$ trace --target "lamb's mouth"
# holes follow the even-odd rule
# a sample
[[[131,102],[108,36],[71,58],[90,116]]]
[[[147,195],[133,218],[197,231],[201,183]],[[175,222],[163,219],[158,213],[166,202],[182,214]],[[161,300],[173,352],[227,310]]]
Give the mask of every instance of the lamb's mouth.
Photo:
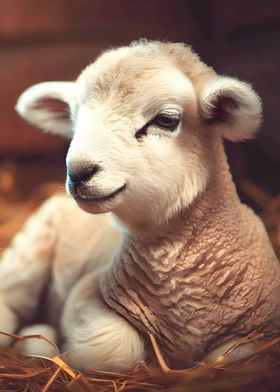
[[[83,194],[77,190],[76,190],[74,198],[78,201],[89,202],[102,202],[107,201],[112,199],[118,195],[125,190],[126,186],[126,184],[125,184],[108,195],[96,196],[92,196]]]

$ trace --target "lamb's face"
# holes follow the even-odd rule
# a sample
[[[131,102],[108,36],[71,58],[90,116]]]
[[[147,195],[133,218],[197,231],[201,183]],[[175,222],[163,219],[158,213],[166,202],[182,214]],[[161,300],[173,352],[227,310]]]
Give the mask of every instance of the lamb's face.
[[[82,208],[94,213],[113,211],[119,214],[124,219],[131,215],[138,220],[150,218],[158,220],[167,217],[180,207],[189,204],[198,193],[204,189],[208,174],[204,158],[206,154],[200,139],[194,130],[197,110],[195,93],[191,83],[177,68],[170,66],[142,67],[141,71],[125,66],[112,66],[102,72],[100,64],[89,66],[77,83],[78,98],[72,110],[74,134],[67,156],[67,167],[68,171],[67,190],[77,201]]]
[[[209,132],[206,122],[215,122],[214,116],[233,116],[238,112],[241,98],[235,99],[234,92],[229,90],[228,82],[225,87],[222,82],[225,78],[215,79],[211,86],[203,89],[197,87],[191,77],[169,56],[133,47],[127,47],[105,53],[84,71],[75,83],[47,83],[36,86],[27,91],[21,98],[18,105],[19,112],[30,121],[40,125],[45,129],[71,135],[72,139],[67,156],[67,190],[84,210],[94,213],[113,212],[129,224],[153,222],[162,222],[190,204],[205,188],[211,175],[212,163],[215,159],[214,141],[221,137],[219,132]],[[229,79],[235,88],[250,87],[235,80]],[[205,72],[206,66],[202,67],[197,57],[190,57],[190,61],[196,61]],[[215,82],[220,92],[226,90],[226,96],[218,94],[215,89]],[[209,71],[213,81],[214,71]],[[220,98],[224,99],[220,105]]]

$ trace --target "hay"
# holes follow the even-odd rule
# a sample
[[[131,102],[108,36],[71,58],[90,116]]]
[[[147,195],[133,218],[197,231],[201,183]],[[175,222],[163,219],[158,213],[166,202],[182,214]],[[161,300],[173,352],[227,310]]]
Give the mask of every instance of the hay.
[[[259,345],[257,353],[241,360],[225,365],[224,360],[229,351],[222,356],[217,363],[211,365],[201,364],[189,369],[174,370],[167,366],[153,337],[151,337],[158,363],[158,367],[152,367],[143,362],[139,364],[133,371],[127,374],[110,373],[91,370],[83,374],[70,367],[63,359],[63,355],[58,355],[52,358],[44,358],[36,356],[28,357],[11,348],[0,348],[0,391],[37,391],[48,392],[68,391],[125,392],[130,391],[153,392],[160,391],[181,392],[185,391],[194,392],[205,391],[209,392],[220,391],[237,391],[241,392],[256,391],[275,391],[280,390],[280,380],[279,376],[280,362],[280,337],[269,343]],[[257,342],[261,335],[253,332],[247,339]],[[27,338],[43,338],[39,336],[26,337]],[[244,337],[239,344],[246,342]],[[12,335],[17,339],[23,338]]]
[[[258,345],[258,352],[251,356],[229,364],[224,363],[227,353],[220,357],[218,362],[212,365],[200,364],[193,368],[180,370],[171,369],[167,366],[153,337],[151,336],[152,345],[157,359],[156,366],[141,363],[131,372],[127,374],[110,373],[90,370],[84,375],[67,365],[63,358],[63,354],[58,353],[54,358],[44,358],[37,356],[25,356],[13,348],[0,348],[0,391],[14,391],[23,392],[44,391],[77,391],[116,392],[137,391],[145,392],[168,391],[172,392],[227,391],[247,392],[251,391],[270,392],[280,390],[280,338],[266,344]],[[0,168],[1,179],[0,184],[0,252],[7,246],[14,235],[22,226],[29,215],[40,205],[43,200],[62,188],[61,184],[51,183],[41,185],[26,201],[19,196],[14,177],[16,169],[12,164]],[[248,195],[263,210],[260,214],[267,229],[278,257],[280,257],[280,196],[272,198],[259,188],[247,181],[240,184],[242,191]],[[260,334],[254,333],[246,338],[258,342]],[[33,339],[43,339],[37,335],[23,338]],[[15,340],[22,339],[16,335],[12,335]]]

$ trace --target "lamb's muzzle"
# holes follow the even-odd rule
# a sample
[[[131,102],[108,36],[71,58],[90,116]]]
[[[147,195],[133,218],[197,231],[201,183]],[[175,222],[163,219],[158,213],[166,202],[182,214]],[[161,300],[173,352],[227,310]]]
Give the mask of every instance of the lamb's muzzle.
[[[261,102],[251,86],[234,78],[219,76],[185,45],[142,41],[128,46],[106,52],[84,70],[76,82],[50,82],[37,85],[24,92],[17,105],[18,112],[31,123],[48,131],[64,135],[72,139],[66,161],[68,169],[67,190],[81,208],[92,214],[86,214],[65,196],[56,197],[47,203],[5,254],[0,265],[0,296],[10,320],[8,324],[13,331],[22,323],[13,313],[32,320],[41,294],[50,275],[47,297],[49,319],[56,325],[65,341],[63,348],[69,352],[69,360],[74,366],[118,371],[130,369],[143,358],[149,358],[148,332],[152,333],[162,348],[168,361],[181,366],[206,358],[212,360],[237,339],[258,329],[266,340],[279,335],[280,323],[280,268],[262,223],[254,213],[240,202],[230,174],[223,146],[223,138],[236,141],[253,137],[261,121]],[[232,353],[232,358],[247,354],[251,346]],[[29,284],[35,279],[36,283],[29,294]],[[112,214],[92,215],[107,212]]]
[[[83,181],[89,180],[92,176],[100,170],[99,166],[90,164],[86,166],[82,166],[75,170],[74,168],[74,170],[70,168],[68,170],[69,182],[70,182],[69,186],[71,187],[75,187],[81,183]]]

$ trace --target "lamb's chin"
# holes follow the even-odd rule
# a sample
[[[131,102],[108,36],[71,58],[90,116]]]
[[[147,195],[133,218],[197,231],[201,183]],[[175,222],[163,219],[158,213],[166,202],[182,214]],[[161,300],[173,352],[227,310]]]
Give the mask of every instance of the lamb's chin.
[[[86,200],[79,198],[75,198],[75,200],[80,208],[86,212],[88,213],[95,214],[100,214],[105,213],[112,212],[117,205],[119,204],[116,200],[98,201],[94,201],[90,200],[90,199]]]

